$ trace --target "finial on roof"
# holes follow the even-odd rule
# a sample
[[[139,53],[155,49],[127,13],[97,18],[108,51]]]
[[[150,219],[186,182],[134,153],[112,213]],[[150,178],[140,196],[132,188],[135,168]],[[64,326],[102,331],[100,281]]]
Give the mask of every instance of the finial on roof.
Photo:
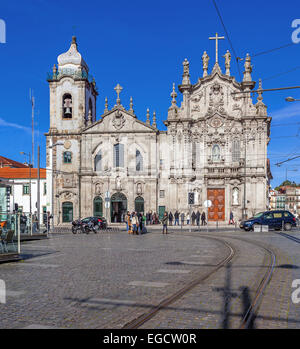
[[[244,73],[243,82],[251,82],[252,80],[252,79],[251,75],[253,66],[251,64],[251,58],[248,52],[245,59],[245,61],[244,65],[245,71],[244,70],[243,75]]]
[[[106,96],[105,98],[105,107],[104,112],[108,112],[108,100]]]
[[[129,111],[132,113],[134,113],[133,106],[133,99],[134,98],[130,97],[130,107]]]
[[[172,100],[172,106],[176,106],[176,100],[177,94],[175,90],[175,83],[173,83],[173,89],[171,94]]]
[[[205,77],[209,74],[207,72],[208,70],[208,63],[210,58],[209,57],[206,51],[205,50],[202,57],[203,73],[203,77]]]
[[[155,128],[157,128],[156,119],[156,113],[154,110],[153,115],[153,121],[152,126]]]
[[[147,108],[146,120],[146,124],[149,125],[150,125],[150,115],[149,108]]]
[[[116,91],[117,95],[117,99],[116,102],[117,100],[117,105],[121,105],[121,101],[119,97],[120,94],[123,89],[119,84],[119,82],[116,87],[113,89]]]

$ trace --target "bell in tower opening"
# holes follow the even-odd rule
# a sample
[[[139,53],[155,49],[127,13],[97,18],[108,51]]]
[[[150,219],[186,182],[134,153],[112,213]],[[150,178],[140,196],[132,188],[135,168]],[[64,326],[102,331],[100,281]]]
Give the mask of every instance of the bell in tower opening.
[[[72,96],[69,94],[65,94],[63,97],[63,118],[72,118]]]

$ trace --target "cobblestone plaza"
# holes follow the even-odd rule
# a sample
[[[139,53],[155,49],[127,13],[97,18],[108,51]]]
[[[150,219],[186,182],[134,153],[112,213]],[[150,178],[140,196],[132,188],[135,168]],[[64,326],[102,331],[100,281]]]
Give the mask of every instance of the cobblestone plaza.
[[[124,231],[86,235],[84,234],[75,235],[68,233],[51,234],[48,240],[27,242],[22,244],[22,262],[0,264],[0,278],[6,282],[6,304],[0,304],[0,328],[123,328],[138,317],[150,311],[159,303],[195,279],[205,275],[217,265],[228,253],[227,242],[235,249],[235,255],[231,261],[179,298],[161,310],[140,327],[145,328],[239,328],[242,319],[255,296],[255,291],[268,264],[266,253],[262,246],[268,246],[276,255],[276,263],[272,277],[266,288],[251,324],[250,328],[300,328],[300,305],[292,303],[292,281],[300,278],[300,270],[299,243],[278,232],[259,233],[238,231],[198,232],[181,231],[170,228],[170,233],[163,236],[159,230],[149,230],[148,234],[136,236],[129,235]],[[287,235],[295,238],[300,235],[296,230]]]

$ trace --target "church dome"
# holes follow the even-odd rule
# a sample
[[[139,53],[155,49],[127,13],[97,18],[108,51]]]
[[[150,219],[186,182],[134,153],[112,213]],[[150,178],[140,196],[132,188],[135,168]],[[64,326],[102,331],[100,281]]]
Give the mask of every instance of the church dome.
[[[58,68],[74,68],[72,69],[82,67],[88,72],[88,67],[81,55],[78,51],[77,46],[76,38],[77,37],[73,36],[71,45],[68,51],[58,56]]]

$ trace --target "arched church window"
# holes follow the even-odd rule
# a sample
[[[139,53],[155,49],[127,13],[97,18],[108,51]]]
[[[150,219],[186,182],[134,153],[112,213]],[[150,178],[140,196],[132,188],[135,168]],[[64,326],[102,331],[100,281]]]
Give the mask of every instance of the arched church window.
[[[101,150],[100,150],[95,157],[94,162],[94,170],[97,171],[101,171],[102,169],[102,154]]]
[[[114,167],[124,167],[124,145],[119,143],[114,145]]]
[[[220,149],[219,145],[215,144],[214,146],[213,144],[212,151],[212,158],[213,162],[217,162],[220,161]]]
[[[143,158],[141,153],[137,148],[136,150],[136,171],[143,171]]]
[[[232,161],[235,162],[240,160],[240,141],[238,139],[234,139],[236,140],[233,140],[232,151]]]
[[[71,163],[72,161],[72,153],[68,151],[67,151],[63,153],[63,162],[66,163]]]
[[[63,99],[63,118],[72,118],[72,98],[71,94],[64,94]]]

